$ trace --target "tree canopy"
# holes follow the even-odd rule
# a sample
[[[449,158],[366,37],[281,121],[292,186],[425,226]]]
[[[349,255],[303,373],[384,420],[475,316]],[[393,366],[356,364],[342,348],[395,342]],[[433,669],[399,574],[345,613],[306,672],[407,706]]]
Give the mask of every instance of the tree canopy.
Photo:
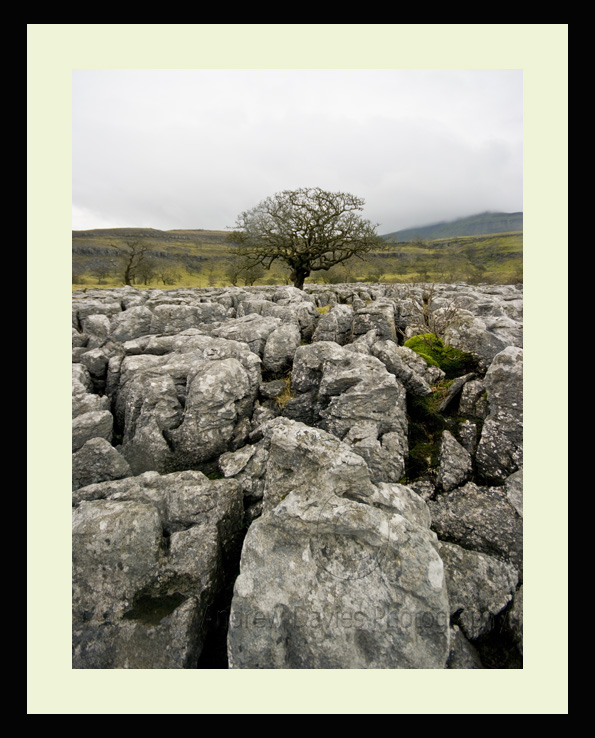
[[[353,257],[361,258],[370,251],[382,248],[384,242],[376,233],[376,225],[358,215],[363,210],[364,200],[348,193],[324,191],[320,188],[301,188],[293,191],[285,190],[267,198],[255,207],[240,214],[236,222],[237,230],[230,234],[230,240],[237,245],[239,255],[250,265],[261,265],[268,269],[276,261],[284,262],[289,268],[291,279],[295,286],[302,289],[305,280],[313,271],[326,270]]]

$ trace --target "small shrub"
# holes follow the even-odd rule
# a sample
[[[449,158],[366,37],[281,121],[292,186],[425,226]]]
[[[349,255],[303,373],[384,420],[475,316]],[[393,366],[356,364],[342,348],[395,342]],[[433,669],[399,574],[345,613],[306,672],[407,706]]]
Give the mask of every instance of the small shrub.
[[[289,372],[288,375],[282,378],[286,385],[286,387],[282,394],[276,397],[275,400],[276,403],[279,408],[283,408],[287,403],[294,395],[294,393],[291,388],[291,372]]]

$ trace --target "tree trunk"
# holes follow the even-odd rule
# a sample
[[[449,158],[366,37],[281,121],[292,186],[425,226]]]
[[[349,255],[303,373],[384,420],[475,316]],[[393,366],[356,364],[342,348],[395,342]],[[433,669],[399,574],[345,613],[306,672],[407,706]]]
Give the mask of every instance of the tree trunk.
[[[127,286],[131,286],[132,270],[132,259],[129,259],[131,260],[127,263],[124,275],[124,279],[125,283]]]
[[[305,267],[299,266],[293,269],[290,275],[294,285],[297,289],[303,290],[304,281],[306,277],[310,276],[310,269]]]

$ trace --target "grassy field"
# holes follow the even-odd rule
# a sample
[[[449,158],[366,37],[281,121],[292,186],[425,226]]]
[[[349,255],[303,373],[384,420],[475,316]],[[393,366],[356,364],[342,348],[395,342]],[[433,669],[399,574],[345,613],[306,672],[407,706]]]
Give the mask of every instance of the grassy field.
[[[114,229],[90,231],[73,231],[72,249],[73,289],[89,287],[111,288],[123,286],[123,259],[121,249],[133,241],[148,246],[145,262],[147,269],[133,281],[136,287],[155,288],[225,286],[235,283],[241,285],[246,283],[245,276],[234,276],[235,249],[227,242],[227,233],[223,231],[158,231],[151,229]],[[353,259],[326,272],[314,272],[305,283],[376,282],[444,282],[465,281],[475,283],[522,283],[522,232],[421,241],[388,243],[385,250],[369,255],[365,261]],[[288,272],[280,264],[267,271],[250,275],[247,282],[259,285],[288,283]]]

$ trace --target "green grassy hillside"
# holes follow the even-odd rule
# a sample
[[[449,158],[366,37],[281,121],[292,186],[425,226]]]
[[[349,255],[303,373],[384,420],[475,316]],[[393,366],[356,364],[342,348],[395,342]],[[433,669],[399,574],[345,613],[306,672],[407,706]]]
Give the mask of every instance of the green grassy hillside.
[[[141,287],[166,287],[183,286],[192,287],[223,286],[235,283],[242,285],[246,281],[235,274],[233,265],[235,260],[234,247],[228,243],[226,231],[194,230],[161,231],[154,229],[123,228],[72,232],[73,287],[114,287],[123,285],[123,256],[128,244],[139,243],[148,247],[145,260],[146,269],[137,275],[134,284]],[[457,281],[499,283],[522,282],[522,231],[504,233],[422,240],[388,242],[386,248],[369,256],[365,261],[353,259],[326,272],[314,272],[307,283],[374,282]],[[287,269],[275,264],[271,270],[252,275],[255,284],[283,284],[288,282]]]

